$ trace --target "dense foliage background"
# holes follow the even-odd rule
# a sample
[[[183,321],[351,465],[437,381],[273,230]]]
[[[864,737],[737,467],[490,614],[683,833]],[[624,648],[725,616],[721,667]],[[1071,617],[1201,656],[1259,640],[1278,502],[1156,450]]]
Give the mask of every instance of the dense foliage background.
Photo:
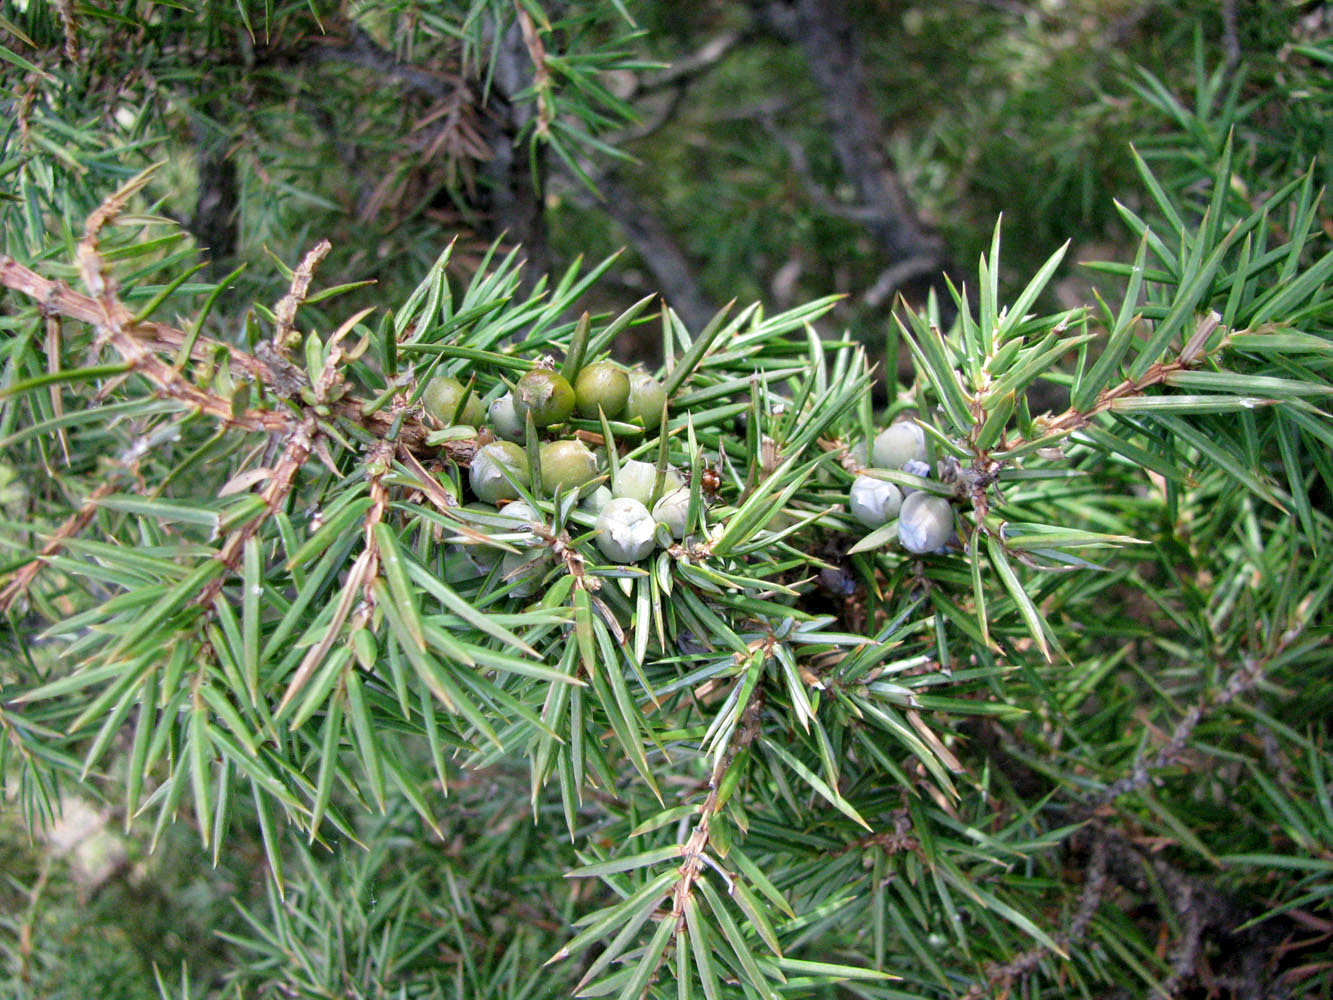
[[[1333,706],[1328,644],[1332,220],[1320,194],[1333,176],[1333,15],[1322,2],[704,2],[27,3],[1,7],[3,300],[0,393],[0,996],[551,997],[571,995],[900,997],[1333,996],[1333,834],[1328,723]],[[573,570],[529,602],[460,568],[450,503],[466,496],[468,450],[412,410],[430,364],[476,379],[489,398],[537,357],[564,358],[586,341],[668,379],[672,436],[608,426],[629,454],[692,471],[692,518],[724,527],[707,555],[653,559],[649,571]],[[970,473],[949,481],[962,532],[948,553],[908,559],[841,512],[861,441],[909,411],[933,429],[932,448]],[[557,542],[595,566],[586,520],[548,503]]]

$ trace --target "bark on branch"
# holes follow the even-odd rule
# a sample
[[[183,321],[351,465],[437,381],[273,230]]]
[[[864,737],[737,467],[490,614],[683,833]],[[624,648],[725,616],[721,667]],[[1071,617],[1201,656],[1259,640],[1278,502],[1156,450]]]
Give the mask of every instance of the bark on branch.
[[[633,193],[608,174],[597,179],[601,198],[596,200],[588,194],[585,201],[603,211],[624,230],[626,237],[652,273],[663,299],[680,317],[689,329],[697,331],[703,328],[717,311],[715,306],[710,302],[696,279],[694,267],[680,245],[659,218],[640,203]]]
[[[889,269],[904,261],[913,261],[913,273],[921,271],[921,261],[929,261],[934,285],[944,288],[940,274],[952,268],[942,240],[921,220],[888,158],[885,123],[876,111],[865,77],[863,58],[855,27],[846,14],[841,0],[779,0],[755,5],[756,22],[784,41],[800,46],[813,81],[821,93],[834,153],[854,196],[854,205],[844,207],[838,214],[852,217],[863,225],[887,257]],[[946,294],[941,301],[952,302]]]

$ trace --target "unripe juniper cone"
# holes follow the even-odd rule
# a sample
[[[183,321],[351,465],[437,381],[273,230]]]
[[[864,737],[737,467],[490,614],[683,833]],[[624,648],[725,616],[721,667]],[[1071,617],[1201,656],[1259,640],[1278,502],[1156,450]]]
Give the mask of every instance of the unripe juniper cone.
[[[459,544],[458,547],[474,571],[484,574],[489,573],[492,568],[499,563],[503,553],[500,549],[489,545],[473,544]],[[479,514],[498,516],[498,512],[491,505],[475,501],[467,504],[465,510]],[[471,527],[476,527],[471,520],[465,522]],[[489,526],[478,528],[484,532]]]
[[[466,505],[466,510],[481,515],[482,519],[467,519],[469,526],[482,532],[507,533],[523,532],[530,525],[543,523],[543,516],[526,502],[521,500],[510,502],[498,510],[488,503],[473,502]],[[465,558],[475,571],[486,575],[501,559],[504,551],[497,547],[472,543],[458,545]],[[529,545],[536,540],[530,538],[526,541],[510,542],[510,544]],[[505,520],[513,523],[501,527]]]
[[[640,373],[630,373],[629,378],[629,392],[622,418],[627,421],[641,421],[645,429],[653,430],[661,423],[662,408],[666,398],[665,389],[660,382],[648,375]]]
[[[954,523],[952,509],[948,499],[918,490],[903,500],[899,515],[898,530],[900,542],[906,550],[919,554],[932,552],[944,545],[954,535]]]
[[[597,518],[597,533],[595,541],[602,554],[610,561],[623,564],[637,562],[651,553],[655,545],[656,524],[647,508],[640,501],[627,497],[612,499],[603,507]]]
[[[603,361],[586,366],[579,372],[575,380],[576,409],[580,416],[596,420],[600,411],[609,419],[616,419],[622,414],[630,393],[630,380],[626,372],[613,362]]]
[[[866,475],[858,475],[851,486],[849,506],[852,514],[866,527],[877,528],[885,524],[898,514],[903,502],[903,494],[895,484]]]
[[[682,539],[686,530],[690,496],[690,489],[682,486],[663,495],[652,508],[652,515],[655,520],[666,525],[674,538],[678,540]]]
[[[614,498],[610,489],[603,485],[599,485],[580,500],[579,507],[585,511],[596,515],[608,502]]]
[[[496,513],[498,517],[514,521],[515,528],[506,530],[516,530],[523,526],[544,523],[543,515],[524,500],[514,500],[499,508]]]
[[[523,375],[516,384],[513,395],[514,411],[520,421],[525,421],[529,414],[539,429],[564,422],[574,413],[575,394],[567,379],[559,373],[541,368],[534,368]]]
[[[421,402],[425,410],[445,425],[457,424],[475,426],[482,423],[485,413],[482,403],[474,390],[469,392],[459,379],[450,376],[435,376],[428,384],[422,394]],[[459,404],[466,393],[468,398],[459,413]]]
[[[653,463],[631,459],[621,463],[614,482],[613,493],[616,498],[626,497],[633,498],[645,506],[652,502],[652,494],[657,475],[657,466]],[[684,485],[684,479],[676,472],[668,467],[664,476],[660,495],[664,495]]]
[[[594,455],[580,440],[558,440],[542,444],[540,448],[540,461],[543,492],[553,495],[557,489],[569,490],[579,488],[597,476],[597,464]]]
[[[924,460],[927,454],[924,434],[920,426],[911,421],[902,421],[892,425],[877,435],[873,443],[870,457],[876,468],[899,469],[907,462]]]
[[[491,403],[487,412],[491,427],[495,434],[508,441],[522,442],[525,435],[524,423],[515,410],[514,399],[512,393],[505,393]]]
[[[519,495],[518,490],[501,469],[502,465],[514,479],[526,486],[530,481],[530,472],[526,456],[522,448],[512,442],[500,441],[485,445],[473,457],[468,477],[476,498],[493,504],[505,499],[516,499]]]

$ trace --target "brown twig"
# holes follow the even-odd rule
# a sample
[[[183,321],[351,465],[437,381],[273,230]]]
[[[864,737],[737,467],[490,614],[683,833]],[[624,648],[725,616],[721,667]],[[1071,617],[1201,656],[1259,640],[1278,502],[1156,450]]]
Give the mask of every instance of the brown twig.
[[[80,61],[81,53],[78,38],[78,24],[72,0],[56,0],[55,5],[59,14],[64,35],[64,54],[72,62]]]
[[[1266,668],[1303,634],[1313,613],[1308,598],[1297,607],[1294,618],[1286,629],[1274,636],[1271,646],[1256,656],[1248,656],[1233,670],[1222,687],[1199,698],[1185,713],[1174,728],[1168,742],[1148,760],[1137,759],[1130,772],[1114,782],[1087,805],[1093,810],[1108,805],[1121,796],[1144,787],[1151,781],[1154,773],[1177,764],[1194,730],[1201,721],[1223,708],[1241,694],[1253,688],[1262,677]]]
[[[264,510],[231,532],[215,556],[231,572],[238,565],[248,541],[289,496],[299,471],[316,447],[322,447],[316,414],[325,401],[340,393],[343,352],[339,342],[365,313],[350,318],[330,339],[312,400],[316,407],[308,413],[236,407],[232,399],[194,384],[159,355],[177,353],[187,341],[185,332],[162,324],[137,321],[118,297],[116,282],[98,248],[100,234],[124,209],[130,198],[150,180],[153,167],[123,185],[90,215],[76,253],[78,269],[91,295],[80,295],[62,284],[41,277],[9,256],[0,256],[0,284],[35,298],[50,324],[63,314],[94,325],[98,342],[115,350],[131,370],[157,387],[158,394],[230,427],[271,434],[281,443],[282,455],[270,471],[261,495]],[[232,365],[262,384],[285,386],[293,377],[272,359],[283,361],[281,350],[292,331],[297,309],[307,296],[315,268],[331,248],[323,240],[308,253],[294,275],[290,291],[276,309],[278,322],[269,364],[240,350],[200,337],[193,344],[190,356],[207,361],[224,349]],[[23,566],[0,594],[0,608],[8,608],[30,585],[48,559],[91,522],[99,500],[115,489],[112,480],[101,484],[33,559]],[[344,400],[339,412],[387,432],[394,418],[380,412],[363,419],[359,400]],[[196,604],[209,607],[224,585],[226,573],[211,580],[194,600]],[[395,445],[381,441],[379,448],[391,458]],[[424,441],[425,428],[408,435],[415,442]]]
[[[175,354],[187,340],[185,331],[156,322],[130,322],[127,313],[120,320],[123,336],[114,340],[111,347],[129,349],[131,356],[127,358],[141,374],[159,386],[164,393],[230,426],[253,431],[280,432],[292,426],[292,414],[253,408],[233,415],[230,400],[193,386],[171,366],[154,357],[154,353]],[[101,303],[58,282],[44,278],[7,255],[0,255],[0,284],[36,300],[43,310],[100,327],[105,316]],[[195,340],[189,358],[205,363],[223,351],[232,370],[238,371],[271,388],[281,389],[280,377],[269,364],[254,355],[220,341],[201,336]],[[371,433],[382,437],[392,425],[394,417],[382,410],[364,416],[360,400],[344,399],[330,407],[338,415],[366,427]],[[406,421],[400,430],[399,441],[415,449],[424,447],[429,431],[420,421]]]
[[[310,454],[314,437],[314,421],[308,420],[289,430],[282,456],[274,468],[265,488],[260,495],[264,501],[264,510],[232,531],[215,558],[233,572],[241,560],[245,544],[259,529],[269,516],[283,504],[294,485],[296,476]],[[220,591],[226,579],[225,574],[210,580],[193,602],[201,606],[209,606]]]
[[[45,313],[47,366],[48,374],[55,375],[59,370],[60,363],[61,321],[57,314]],[[59,384],[53,383],[50,387],[49,397],[53,416],[58,420],[64,414],[63,399]],[[56,432],[66,466],[70,464],[68,437],[64,427],[60,427]]]
[[[393,445],[383,440],[374,446],[367,462],[368,479],[372,504],[364,516],[363,529],[364,547],[348,572],[328,626],[321,640],[308,650],[287,688],[275,712],[280,713],[305,686],[334,644],[343,633],[343,625],[351,618],[356,627],[368,620],[375,604],[371,586],[379,574],[379,546],[375,536],[375,526],[381,522],[388,507],[388,493],[382,479],[391,467]],[[351,614],[359,599],[361,603],[355,615]]]
[[[759,735],[764,698],[762,690],[757,684],[747,702],[738,708],[738,719],[728,744],[719,755],[709,780],[710,791],[700,809],[700,817],[681,851],[682,863],[679,869],[680,878],[673,891],[672,918],[676,920],[678,927],[683,926],[686,902],[692,893],[694,883],[702,873],[709,845],[711,818],[721,809],[719,794],[725,778],[741,751],[750,746]],[[768,659],[777,640],[768,636],[761,640],[754,653]],[[735,682],[739,685],[743,682],[744,674]]]
[[[916,255],[894,263],[881,272],[869,289],[862,293],[861,299],[868,307],[877,309],[896,296],[900,288],[913,281],[930,276],[939,268],[939,261],[937,257],[929,255]]]
[[[637,86],[636,93],[672,88],[679,88],[689,83],[721,62],[736,46],[752,37],[752,32],[732,30],[723,32],[705,41],[698,49],[675,60],[666,68],[645,77]]]
[[[46,279],[9,256],[0,254],[0,285],[34,299],[45,315],[60,315],[96,326],[102,325],[104,317],[103,306],[97,300],[73,290],[63,282]],[[186,340],[185,331],[160,323],[147,321],[135,322],[126,313],[121,316],[121,324],[126,334],[131,336],[148,350],[170,354],[180,350]],[[191,360],[207,362],[219,351],[226,351],[230,367],[262,380],[268,368],[250,354],[221,342],[201,336],[196,339],[190,354]]]
[[[315,270],[331,250],[332,246],[329,240],[323,239],[309,250],[293,274],[289,291],[277,304],[274,311],[277,322],[272,339],[273,346],[280,354],[294,346],[291,339],[295,323],[296,312],[306,299]]]
[[[1082,940],[1092,919],[1100,905],[1107,887],[1107,840],[1097,838],[1093,843],[1090,857],[1084,872],[1084,885],[1075,913],[1066,930],[1053,939],[1060,949],[1065,951]],[[1038,946],[1021,953],[1008,962],[1002,964],[990,963],[984,969],[985,981],[973,984],[963,996],[963,1000],[981,1000],[989,993],[996,992],[1006,996],[1012,984],[1032,973],[1053,951],[1047,946]]]
[[[415,92],[437,101],[447,100],[455,96],[459,90],[467,88],[465,82],[456,75],[430,71],[414,64],[401,61],[389,51],[380,46],[368,32],[357,24],[343,23],[341,36],[332,33],[316,40],[300,53],[301,57],[315,63],[328,62],[340,62],[361,67],[397,84],[405,90]]]
[[[1037,416],[1033,422],[1041,438],[1063,437],[1089,426],[1097,416],[1116,407],[1117,402],[1143,395],[1147,389],[1169,383],[1172,378],[1197,366],[1206,356],[1205,345],[1215,332],[1221,319],[1214,312],[1200,319],[1194,333],[1173,361],[1152,363],[1139,378],[1128,378],[1101,391],[1088,409],[1080,410],[1072,408],[1055,417]],[[1213,349],[1215,351],[1225,346],[1229,338],[1223,337]]]
[[[86,498],[78,511],[67,519],[43,547],[36,557],[21,567],[13,578],[0,592],[0,613],[6,612],[19,595],[25,592],[50,557],[58,553],[70,539],[79,534],[87,525],[96,513],[100,500],[116,490],[115,484],[109,480],[100,485]]]
[[[519,0],[514,0],[514,5],[524,44],[527,50],[533,66],[533,89],[537,97],[536,136],[542,139],[549,137],[551,121],[551,105],[550,96],[553,88],[544,44],[531,17]]]

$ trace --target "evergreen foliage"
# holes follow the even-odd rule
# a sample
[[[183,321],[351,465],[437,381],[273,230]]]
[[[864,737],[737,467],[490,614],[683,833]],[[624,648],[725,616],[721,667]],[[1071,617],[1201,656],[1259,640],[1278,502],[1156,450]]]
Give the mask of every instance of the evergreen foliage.
[[[1114,157],[1135,191],[1099,207],[1128,233],[1124,257],[1094,264],[1085,304],[1057,300],[1067,252],[989,225],[976,273],[896,306],[872,352],[839,323],[869,317],[828,294],[792,308],[726,305],[698,324],[655,295],[624,302],[616,257],[558,260],[565,235],[546,235],[546,180],[590,222],[595,191],[617,191],[624,150],[671,136],[617,132],[658,106],[624,78],[676,85],[655,51],[699,29],[660,6],[475,2],[438,5],[29,5],[6,12],[0,276],[0,786],[6,803],[0,996],[334,997],[656,997],[1319,996],[1333,991],[1333,673],[1328,639],[1333,478],[1333,225],[1324,206],[1333,36],[1290,16],[1188,31],[1193,60],[1138,70],[1121,85],[1143,131],[1107,155],[1082,133],[1068,138],[1089,157]],[[86,912],[50,853],[22,845],[78,798],[98,799],[123,825],[126,854]],[[544,412],[522,400],[513,436],[480,415],[534,370],[569,380],[613,354],[665,403]],[[649,509],[683,483],[681,531],[659,523],[639,559],[608,548],[592,495],[643,468]],[[848,511],[860,475],[948,500],[953,536],[908,552],[898,516],[869,527]],[[771,33],[721,69],[762,90],[755,67],[814,0],[717,10],[727,52],[750,30]],[[776,137],[731,197],[774,172],[761,158],[808,155],[795,184],[838,173],[837,153],[788,131],[775,107],[749,124]],[[527,514],[477,505],[477,451],[508,435],[519,458],[494,480]],[[896,419],[922,427],[928,460],[872,469],[874,436]],[[596,480],[558,485],[544,443],[575,437],[596,453]],[[1063,205],[1100,196],[1100,170],[1073,165],[1045,195]],[[816,198],[789,208],[838,247],[850,223]],[[972,24],[1000,52],[1045,37]],[[708,287],[726,287],[736,246],[723,246]],[[729,234],[782,253],[759,216],[756,229]],[[90,919],[120,929],[107,947],[86,939]],[[1230,45],[1254,46],[1254,83]],[[947,257],[923,227],[917,249]]]

